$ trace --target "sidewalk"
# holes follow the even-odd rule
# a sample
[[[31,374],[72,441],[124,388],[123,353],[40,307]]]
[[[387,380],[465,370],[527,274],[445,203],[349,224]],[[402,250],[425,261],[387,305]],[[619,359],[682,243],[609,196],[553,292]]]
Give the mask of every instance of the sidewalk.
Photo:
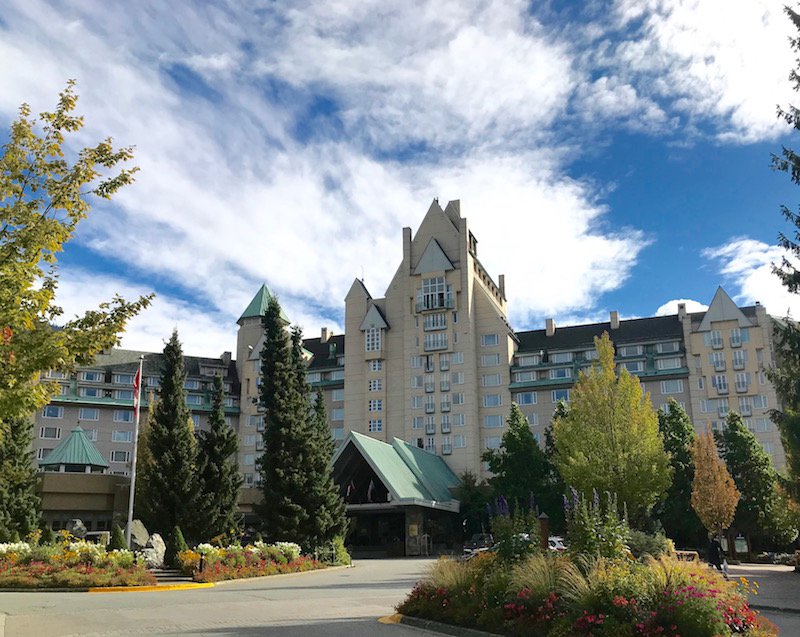
[[[800,573],[795,573],[792,566],[747,564],[728,567],[731,579],[744,576],[751,582],[755,581],[759,584],[758,595],[750,597],[751,606],[783,610],[800,614]]]

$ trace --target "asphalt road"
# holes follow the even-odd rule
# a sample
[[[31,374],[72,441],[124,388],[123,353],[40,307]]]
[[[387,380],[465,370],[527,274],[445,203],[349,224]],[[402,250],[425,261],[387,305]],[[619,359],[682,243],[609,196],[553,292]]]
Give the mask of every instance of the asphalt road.
[[[435,634],[405,626],[381,624],[376,619],[393,613],[395,605],[403,599],[431,561],[427,559],[398,559],[394,560],[362,560],[353,568],[225,583],[214,588],[182,591],[108,593],[0,593],[0,613],[5,613],[5,637],[73,636],[90,637],[120,637],[134,635],[301,637],[357,636],[398,637]]]

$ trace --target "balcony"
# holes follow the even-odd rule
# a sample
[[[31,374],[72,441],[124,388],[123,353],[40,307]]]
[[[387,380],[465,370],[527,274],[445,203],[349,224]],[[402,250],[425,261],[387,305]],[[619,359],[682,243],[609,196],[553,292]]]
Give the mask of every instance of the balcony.
[[[424,295],[418,295],[416,299],[415,308],[416,312],[422,312],[435,310],[452,309],[454,306],[454,301],[452,292],[446,292],[448,293],[443,293]]]
[[[727,385],[720,385],[715,388],[717,392],[718,395],[727,395],[729,394],[729,390]]]
[[[711,345],[713,349],[722,349],[724,345],[723,341],[720,337],[720,339],[715,339],[711,340]]]
[[[752,415],[752,407],[749,403],[744,405],[740,404],[740,411],[742,416],[748,416]]]
[[[741,337],[731,335],[729,338],[729,343],[732,348],[736,348],[741,347],[742,344]]]
[[[427,393],[433,393],[435,390],[435,384],[433,383],[425,383],[424,387],[424,391]]]
[[[733,365],[732,365],[734,370],[740,370],[744,369],[745,365],[745,361],[743,360],[737,360],[735,357],[733,360]]]
[[[735,387],[737,393],[745,393],[749,390],[749,385],[746,383],[736,383]]]
[[[442,447],[442,455],[451,455],[452,453],[452,445],[450,444],[444,444],[443,442]]]
[[[447,401],[442,401],[440,405],[441,411],[442,412],[449,412],[451,408],[451,404],[449,400]]]
[[[726,418],[729,412],[729,408],[726,406],[719,406],[717,410],[718,416],[721,418]]]
[[[443,380],[441,381],[440,382],[440,391],[445,392],[450,391],[450,382],[448,381]]]
[[[425,428],[426,430],[426,434],[429,435],[434,435],[436,432],[436,428],[435,423],[427,423]]]
[[[432,403],[427,403],[425,406],[425,410],[424,410],[426,414],[431,414],[435,413],[435,405]]]
[[[720,372],[727,370],[726,369],[726,363],[723,359],[722,361],[715,361],[714,364],[714,370]]]
[[[451,431],[451,425],[448,423],[444,423],[444,421],[441,425],[441,432],[444,434],[449,434]]]

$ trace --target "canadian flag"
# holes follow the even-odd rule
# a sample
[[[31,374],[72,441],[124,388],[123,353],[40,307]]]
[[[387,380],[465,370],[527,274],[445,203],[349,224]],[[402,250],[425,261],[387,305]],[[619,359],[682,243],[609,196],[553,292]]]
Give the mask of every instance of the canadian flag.
[[[133,390],[134,417],[137,422],[139,417],[140,399],[141,377],[142,370],[140,366],[135,375],[133,385]]]

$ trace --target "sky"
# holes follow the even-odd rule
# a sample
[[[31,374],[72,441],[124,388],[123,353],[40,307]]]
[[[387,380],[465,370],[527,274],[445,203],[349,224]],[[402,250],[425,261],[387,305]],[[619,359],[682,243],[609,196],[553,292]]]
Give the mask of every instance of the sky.
[[[361,276],[372,296],[381,298],[402,257],[402,227],[416,228],[433,200],[458,199],[479,244],[479,257],[493,278],[505,273],[510,324],[517,330],[540,329],[549,316],[559,325],[606,320],[612,309],[625,318],[674,313],[680,299],[692,310],[703,309],[721,284],[740,305],[761,302],[773,315],[800,314],[800,299],[785,292],[770,268],[783,257],[776,235],[791,231],[779,213],[782,203],[796,210],[800,189],[770,167],[771,154],[800,143],[775,110],[797,98],[787,77],[794,64],[791,24],[776,0],[428,1],[390,3],[367,0],[196,3],[0,0],[0,141],[24,101],[37,113],[52,108],[68,79],[75,78],[86,125],[70,143],[72,151],[110,135],[118,145],[135,145],[136,182],[107,202],[97,202],[60,257],[58,302],[71,317],[119,293],[128,298],[155,291],[154,305],[131,322],[121,345],[156,352],[176,327],[188,354],[214,356],[235,349],[236,320],[263,282],[277,295],[288,316],[313,338],[324,325],[341,334],[345,293]]]

